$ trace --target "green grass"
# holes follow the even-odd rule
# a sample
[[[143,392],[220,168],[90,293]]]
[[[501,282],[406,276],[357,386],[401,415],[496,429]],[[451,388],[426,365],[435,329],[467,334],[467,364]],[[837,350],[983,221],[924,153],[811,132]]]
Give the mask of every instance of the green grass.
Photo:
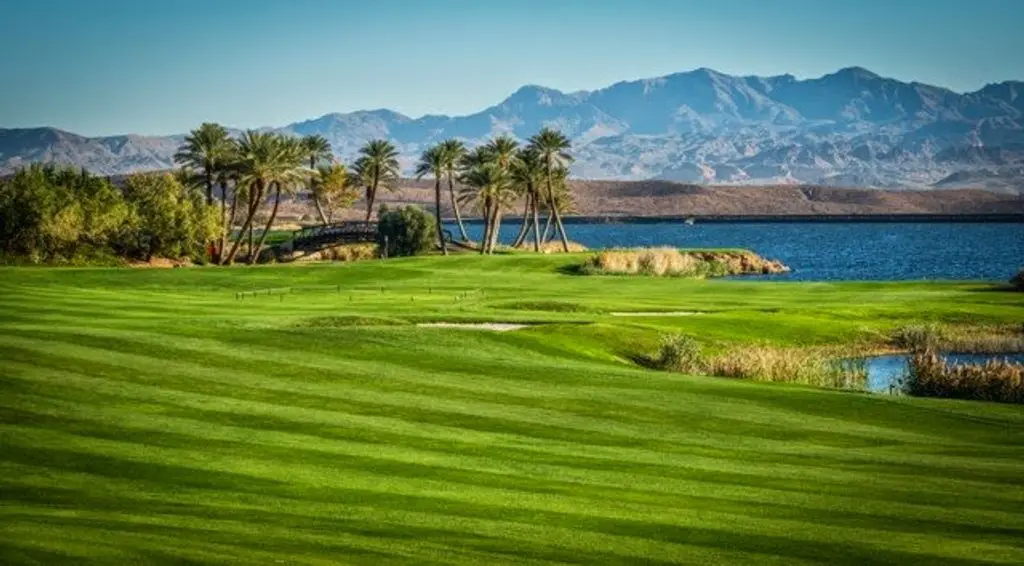
[[[563,273],[583,256],[463,256],[332,265],[160,270],[0,268],[0,564],[248,563],[252,564],[407,563],[492,564],[842,563],[955,564],[1024,562],[1024,407],[962,401],[904,398],[647,371],[628,362],[638,352],[653,353],[664,332],[686,333],[713,347],[757,342],[786,346],[881,341],[899,326],[929,322],[1007,324],[1024,320],[1024,296],[976,283],[792,283],[584,277]],[[416,328],[414,322],[459,320],[546,323],[513,333]],[[705,313],[685,318],[618,318],[612,311],[678,311]]]

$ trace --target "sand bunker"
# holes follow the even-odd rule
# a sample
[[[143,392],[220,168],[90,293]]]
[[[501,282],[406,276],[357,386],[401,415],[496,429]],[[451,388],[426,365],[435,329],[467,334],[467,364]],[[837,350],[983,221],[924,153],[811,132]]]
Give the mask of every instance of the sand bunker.
[[[467,323],[445,322],[435,322],[433,323],[423,323],[417,324],[418,327],[427,328],[454,328],[483,330],[499,332],[505,332],[517,330],[529,327],[532,325],[517,323]]]

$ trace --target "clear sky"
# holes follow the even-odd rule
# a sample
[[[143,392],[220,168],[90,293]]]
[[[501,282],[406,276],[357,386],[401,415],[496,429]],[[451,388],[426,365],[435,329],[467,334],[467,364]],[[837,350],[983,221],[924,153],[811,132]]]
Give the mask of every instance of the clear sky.
[[[885,76],[936,84],[960,91],[975,90],[990,82],[1024,78],[1024,0],[470,0],[0,0],[0,127],[54,126],[88,135],[124,133],[166,134],[184,132],[206,119],[237,127],[276,126],[333,112],[388,108],[410,115],[471,113],[496,103],[524,84],[539,84],[567,91],[599,88],[621,80],[651,77],[705,66],[731,74],[819,76],[846,66],[863,66]]]

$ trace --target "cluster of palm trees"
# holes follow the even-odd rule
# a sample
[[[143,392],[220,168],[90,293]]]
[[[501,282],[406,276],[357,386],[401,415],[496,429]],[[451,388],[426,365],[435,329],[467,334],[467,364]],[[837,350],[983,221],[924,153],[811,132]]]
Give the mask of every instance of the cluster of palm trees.
[[[205,188],[207,205],[215,205],[215,186],[220,188],[221,233],[214,258],[220,264],[232,264],[247,237],[249,245],[247,254],[249,263],[255,263],[277,216],[282,195],[292,194],[303,188],[308,189],[322,223],[329,223],[336,209],[355,199],[351,188],[352,177],[342,164],[334,162],[330,144],[320,135],[299,138],[270,132],[248,131],[233,139],[225,127],[217,124],[205,123],[187,135],[174,160],[182,166],[187,180]],[[260,208],[268,199],[272,202],[269,217],[255,242],[255,222]],[[240,223],[241,228],[233,242],[229,242],[232,228]]]
[[[394,190],[401,175],[396,146],[382,139],[367,141],[350,169],[335,160],[329,142],[320,135],[301,137],[249,130],[234,139],[221,124],[206,123],[189,133],[175,157],[189,182],[204,188],[207,204],[214,207],[218,191],[222,228],[213,259],[221,264],[231,264],[248,238],[248,263],[255,263],[275,221],[282,197],[306,189],[323,224],[332,222],[335,211],[350,205],[356,198],[355,186],[365,189],[366,223],[369,224],[379,189]],[[440,248],[448,254],[441,222],[442,181],[446,179],[455,218],[463,241],[469,241],[460,211],[460,205],[474,205],[484,217],[484,235],[479,245],[481,253],[491,253],[496,248],[503,209],[520,198],[525,202],[524,221],[514,246],[520,246],[531,231],[534,235],[534,248],[539,251],[553,222],[565,250],[569,251],[560,211],[567,204],[566,167],[570,161],[568,139],[556,130],[544,129],[522,147],[511,137],[500,137],[470,151],[458,140],[446,140],[424,151],[416,170],[417,177],[433,176],[435,180],[435,210]],[[264,226],[256,240],[255,225],[259,210],[268,201],[272,204]],[[542,234],[538,220],[542,209],[549,217]],[[233,226],[242,225],[232,240]]]
[[[442,179],[447,179],[454,214],[463,240],[469,240],[460,214],[460,205],[472,205],[481,213],[484,223],[483,235],[479,244],[480,253],[493,253],[497,245],[503,211],[519,199],[524,202],[523,222],[513,247],[519,247],[532,232],[535,251],[540,251],[543,241],[547,239],[553,221],[564,251],[569,251],[568,241],[561,218],[561,209],[567,205],[568,192],[565,181],[572,158],[569,154],[570,141],[557,130],[546,128],[530,139],[525,146],[508,136],[503,136],[470,150],[457,140],[448,140],[424,150],[416,167],[416,177],[433,176],[435,183],[435,213],[438,219],[438,235],[443,253],[447,253],[441,227]],[[539,221],[541,209],[549,215],[542,233]],[[462,187],[455,190],[456,179]]]

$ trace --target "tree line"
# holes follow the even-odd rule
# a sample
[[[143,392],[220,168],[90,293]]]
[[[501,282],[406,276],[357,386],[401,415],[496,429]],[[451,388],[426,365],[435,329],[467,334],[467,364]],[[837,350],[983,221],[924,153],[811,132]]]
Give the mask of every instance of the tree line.
[[[281,198],[305,187],[321,222],[328,225],[338,210],[350,206],[361,189],[366,204],[365,221],[369,225],[380,190],[396,190],[401,174],[398,149],[384,138],[367,141],[350,167],[335,160],[329,141],[322,136],[293,137],[274,133],[247,131],[235,140],[222,125],[206,123],[189,133],[174,160],[204,187],[208,205],[214,206],[215,187],[219,187],[221,231],[216,262],[232,264],[245,238],[249,238],[249,261],[255,261],[276,218]],[[441,214],[443,185],[446,181],[452,208],[462,241],[469,241],[460,207],[473,206],[484,219],[484,234],[478,245],[481,253],[492,253],[497,245],[502,213],[514,202],[522,199],[525,205],[521,230],[513,245],[519,246],[531,232],[537,252],[553,227],[566,252],[568,243],[560,212],[572,202],[567,186],[570,142],[561,132],[545,128],[522,146],[512,138],[504,135],[471,150],[458,139],[445,140],[423,151],[416,166],[416,178],[434,177],[434,203],[438,244],[443,254],[448,254]],[[269,198],[271,211],[257,241],[253,244],[254,222],[259,208]],[[548,216],[542,233],[539,219],[542,210]],[[232,240],[232,227],[241,223],[241,229]]]
[[[227,266],[235,262],[244,247],[248,263],[255,263],[276,220],[282,199],[305,190],[321,223],[330,224],[338,212],[353,205],[361,190],[366,203],[365,222],[369,225],[380,190],[396,191],[401,174],[397,148],[388,140],[376,139],[364,143],[350,167],[336,160],[328,140],[320,135],[301,137],[249,130],[234,138],[221,124],[205,123],[190,132],[173,158],[180,169],[172,173],[149,173],[129,176],[123,187],[115,187],[110,180],[72,169],[33,165],[0,184],[0,247],[5,255],[26,256],[39,261],[56,261],[103,251],[123,257],[146,259],[155,255],[186,256]],[[569,244],[560,214],[572,203],[567,183],[570,141],[558,131],[545,128],[524,145],[505,135],[473,149],[452,138],[424,150],[416,166],[415,178],[434,178],[434,210],[438,247],[447,255],[441,212],[445,184],[461,240],[470,242],[460,209],[471,206],[483,218],[483,235],[477,245],[481,253],[494,253],[503,214],[516,201],[524,202],[523,221],[513,246],[521,246],[531,234],[535,251],[551,236],[558,236],[566,252]],[[260,211],[266,215],[257,227]]]

